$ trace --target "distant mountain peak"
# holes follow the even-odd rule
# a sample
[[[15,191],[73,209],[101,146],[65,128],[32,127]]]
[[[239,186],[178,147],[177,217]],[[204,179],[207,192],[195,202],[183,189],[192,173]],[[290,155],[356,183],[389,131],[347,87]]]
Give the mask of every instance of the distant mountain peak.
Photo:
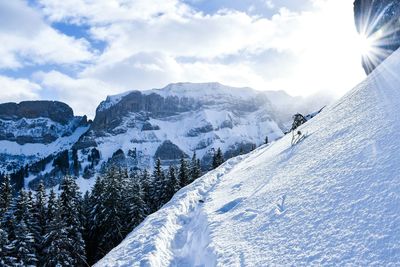
[[[188,97],[189,98],[206,99],[212,97],[217,97],[244,99],[253,98],[263,93],[248,87],[235,87],[229,86],[216,82],[200,83],[180,82],[178,83],[172,83],[162,88],[157,88],[146,90],[131,90],[117,95],[107,96],[106,100],[101,103],[96,111],[103,111],[117,104],[125,97],[138,92],[144,95],[157,94],[163,97],[176,96],[180,98]]]

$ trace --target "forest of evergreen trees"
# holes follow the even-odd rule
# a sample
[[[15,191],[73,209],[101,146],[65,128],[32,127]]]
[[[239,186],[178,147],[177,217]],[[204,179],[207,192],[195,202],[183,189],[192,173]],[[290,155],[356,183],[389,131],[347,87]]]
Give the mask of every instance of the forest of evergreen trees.
[[[201,176],[200,162],[194,154],[190,162],[182,158],[178,167],[170,166],[168,170],[164,171],[161,165],[161,161],[157,160],[152,174],[146,170],[130,172],[126,169],[113,166],[107,169],[105,173],[97,177],[95,184],[91,191],[82,196],[74,177],[65,175],[57,193],[52,188],[47,195],[44,185],[40,184],[35,192],[22,190],[16,193],[11,185],[9,176],[5,176],[0,185],[0,266],[88,266],[96,262],[122,241],[129,232],[144,220],[146,216],[156,211],[172,198],[175,192]],[[213,160],[213,168],[224,162],[221,150],[215,153]]]

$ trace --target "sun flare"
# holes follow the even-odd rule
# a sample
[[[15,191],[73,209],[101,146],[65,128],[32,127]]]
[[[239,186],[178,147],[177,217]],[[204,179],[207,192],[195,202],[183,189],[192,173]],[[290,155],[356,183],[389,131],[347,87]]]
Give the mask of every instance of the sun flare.
[[[358,44],[359,50],[362,56],[368,56],[372,53],[373,49],[373,43],[372,39],[365,35],[360,35],[358,39]]]

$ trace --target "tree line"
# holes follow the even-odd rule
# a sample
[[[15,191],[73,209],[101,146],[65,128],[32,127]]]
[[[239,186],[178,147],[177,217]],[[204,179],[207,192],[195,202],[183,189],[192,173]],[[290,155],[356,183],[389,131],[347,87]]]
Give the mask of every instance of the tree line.
[[[126,236],[150,214],[156,211],[169,201],[179,189],[189,184],[201,176],[200,162],[195,153],[190,161],[181,158],[179,166],[170,166],[165,172],[161,165],[161,160],[157,160],[152,173],[146,170],[140,171],[129,171],[123,168],[112,166],[107,169],[104,174],[98,176],[90,193],[81,194],[75,178],[71,176],[64,176],[57,193],[52,188],[47,195],[44,184],[40,183],[35,192],[22,189],[15,195],[9,176],[5,176],[0,185],[0,266],[87,266],[96,262],[122,241]],[[216,152],[213,159],[213,167],[223,163],[222,152]]]

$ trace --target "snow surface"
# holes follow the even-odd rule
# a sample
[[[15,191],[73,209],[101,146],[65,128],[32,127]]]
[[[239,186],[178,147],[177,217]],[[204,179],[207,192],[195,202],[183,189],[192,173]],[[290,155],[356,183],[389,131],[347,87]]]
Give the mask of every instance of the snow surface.
[[[396,52],[375,70],[366,80],[336,103],[324,109],[320,115],[299,128],[307,137],[295,146],[291,146],[291,134],[268,146],[264,146],[247,155],[236,157],[181,190],[159,211],[151,215],[128,236],[124,241],[94,266],[300,266],[318,265],[331,266],[400,266],[400,260],[400,52]]]
[[[49,144],[37,143],[28,143],[23,145],[17,144],[19,143],[3,140],[0,141],[0,153],[12,155],[32,156],[36,156],[39,158],[45,157],[51,154],[62,151],[62,150],[69,149],[73,144],[77,142],[80,136],[88,130],[88,127],[79,127],[69,136],[64,136],[59,138],[53,142]]]

